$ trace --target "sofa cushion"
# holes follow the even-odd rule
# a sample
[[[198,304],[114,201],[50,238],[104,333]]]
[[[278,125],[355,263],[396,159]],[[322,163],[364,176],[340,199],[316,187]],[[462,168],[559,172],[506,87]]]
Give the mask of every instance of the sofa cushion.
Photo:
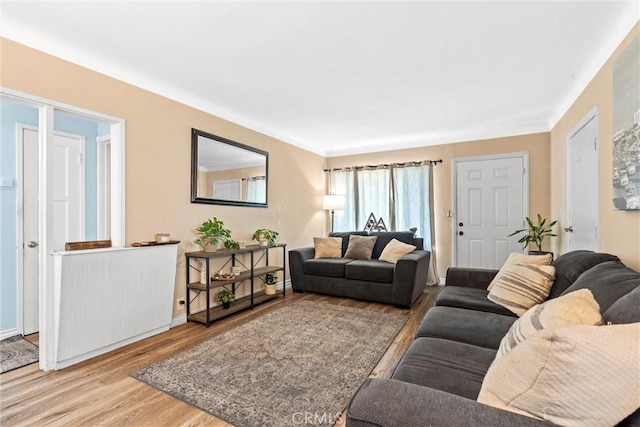
[[[569,287],[562,293],[564,294],[585,288],[590,289],[599,305],[602,313],[606,312],[616,301],[640,285],[640,273],[631,269],[620,262],[609,261],[597,265],[584,273]]]
[[[403,256],[415,250],[417,246],[408,244],[401,242],[394,238],[387,244],[380,255],[379,260],[396,264],[399,259]]]
[[[497,349],[502,339],[517,318],[511,316],[453,307],[436,306],[429,309],[418,328],[415,337],[427,337],[447,339],[492,349]]]
[[[615,324],[631,323],[640,322],[640,285],[626,295],[619,299],[602,315],[605,322],[609,322]]]
[[[310,275],[330,277],[345,277],[345,266],[349,263],[354,261],[342,258],[320,258],[318,259],[309,259],[304,261],[303,266],[304,273]]]
[[[365,260],[370,260],[377,237],[373,236],[359,236],[353,235],[349,237],[349,244],[343,258],[358,260],[362,259]]]
[[[342,239],[335,237],[314,237],[314,248],[315,252],[314,257],[317,258],[339,258],[342,256],[341,247],[342,243]]]
[[[485,375],[495,356],[495,350],[485,348],[459,342],[435,338],[416,338],[405,353],[392,376],[393,379],[433,388],[471,399],[476,399],[480,390]]]
[[[603,326],[570,326],[545,330],[532,336],[504,356],[496,359],[487,373],[478,399],[481,403],[567,426],[613,426],[635,411],[640,405],[640,323]]]
[[[466,287],[452,286],[447,286],[438,295],[435,305],[442,306],[457,307],[512,316],[516,316],[513,312],[491,301],[487,298],[488,292],[487,290]]]
[[[555,268],[548,265],[539,265],[519,263],[511,265],[506,269],[502,269],[497,278],[492,282],[493,286],[488,295],[488,299],[498,304],[507,308],[518,315],[522,315],[530,308],[545,301],[548,295],[554,280],[555,274]]]
[[[555,282],[549,294],[549,298],[555,298],[561,295],[567,288],[573,284],[582,273],[603,262],[610,261],[620,261],[618,257],[605,253],[599,253],[587,250],[577,250],[561,255],[550,264],[556,268]]]
[[[501,341],[496,358],[504,356],[516,346],[538,331],[562,326],[579,325],[602,325],[602,317],[597,303],[588,289],[582,289],[536,305],[530,309],[514,323]]]
[[[363,236],[367,236],[370,234],[365,231],[352,231],[350,232],[333,232],[329,233],[329,237],[338,237],[342,239],[342,257],[346,252],[348,247],[350,235],[354,235]]]
[[[509,269],[509,267],[518,263],[528,264],[543,265],[549,265],[552,260],[552,254],[538,255],[526,255],[522,253],[511,253],[487,288],[490,291],[493,287],[502,274]]]
[[[355,260],[346,265],[345,270],[345,277],[349,279],[383,283],[393,283],[394,265],[376,260]]]
[[[373,250],[372,257],[374,259],[379,259],[382,252],[387,245],[391,240],[395,239],[401,242],[412,245],[417,246],[412,232],[381,232],[371,234],[378,237],[375,245]]]

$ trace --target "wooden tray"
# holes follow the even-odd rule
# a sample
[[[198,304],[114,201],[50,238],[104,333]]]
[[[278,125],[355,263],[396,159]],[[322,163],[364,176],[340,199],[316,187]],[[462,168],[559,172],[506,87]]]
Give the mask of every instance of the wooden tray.
[[[212,279],[215,281],[233,281],[237,280],[237,274],[236,276],[230,277],[224,277],[214,276]]]
[[[156,246],[158,245],[177,244],[181,242],[176,240],[175,240],[171,240],[167,242],[146,241],[140,242],[135,242],[131,244],[131,246],[136,247]]]

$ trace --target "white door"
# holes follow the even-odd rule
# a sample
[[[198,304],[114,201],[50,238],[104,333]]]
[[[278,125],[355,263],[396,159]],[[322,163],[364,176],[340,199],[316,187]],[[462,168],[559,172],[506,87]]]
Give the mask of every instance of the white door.
[[[486,268],[499,268],[511,252],[522,252],[522,247],[517,241],[517,237],[508,237],[514,230],[522,228],[526,210],[525,159],[523,155],[494,159],[464,160],[455,160],[456,184],[456,211],[454,228],[455,265],[463,267]]]
[[[25,335],[37,332],[39,328],[38,243],[39,238],[38,217],[38,129],[20,126],[19,138],[22,149],[21,176],[22,191],[20,211],[22,214],[22,263],[20,271],[22,288],[19,294],[22,328],[19,332]],[[54,155],[53,159],[54,183],[54,249],[64,249],[64,242],[84,240],[84,212],[82,152],[84,144],[84,137],[77,135],[55,133],[54,138]]]
[[[581,123],[569,133],[567,148],[567,198],[567,225],[564,229],[567,237],[567,251],[581,249],[599,251],[599,171],[598,136],[598,116],[593,111]]]
[[[38,131],[20,126],[19,138],[21,138],[22,156],[22,203],[21,210],[23,214],[22,239],[22,266],[21,270],[22,298],[19,302],[22,314],[22,324],[20,334],[27,335],[39,331],[39,297],[38,278],[39,272],[38,257],[38,244],[39,240],[38,223]]]
[[[84,176],[82,164],[82,151],[84,140],[83,136],[56,133],[54,136],[53,165],[53,214],[54,221],[53,250],[64,249],[65,242],[78,241],[84,240],[84,199],[83,195],[84,181]]]

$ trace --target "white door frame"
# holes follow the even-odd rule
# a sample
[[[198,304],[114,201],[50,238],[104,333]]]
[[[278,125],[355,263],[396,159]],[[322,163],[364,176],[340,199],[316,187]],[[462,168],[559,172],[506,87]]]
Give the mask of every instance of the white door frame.
[[[571,147],[570,140],[592,121],[595,120],[598,126],[597,131],[595,151],[599,162],[599,150],[600,146],[599,141],[599,108],[596,104],[567,134],[566,141],[566,161],[566,210],[565,225],[571,226],[571,176],[572,166],[570,161],[571,157]],[[598,232],[596,237],[598,246],[600,248],[600,211],[598,202],[597,220],[598,226]],[[562,239],[562,252],[566,252],[569,248],[569,237]],[[596,181],[596,188],[594,194],[600,195],[600,182],[599,178],[600,172],[599,166],[597,170],[598,179]],[[569,233],[563,230],[563,237]]]
[[[107,215],[105,207],[110,205],[110,195],[108,190],[110,184],[107,173],[110,171],[110,157],[109,153],[111,148],[111,135],[105,135],[96,137],[97,147],[97,240],[107,239],[105,236],[109,235],[110,215]]]
[[[58,110],[86,117],[92,120],[106,121],[111,123],[111,237],[114,246],[124,246],[125,242],[125,121],[119,118],[66,104],[0,86],[0,94],[34,106],[39,112],[39,141],[38,146],[40,175],[38,184],[39,196],[38,213],[39,221],[39,298],[40,302],[39,319],[39,368],[46,371],[54,368],[55,348],[57,340],[56,319],[60,314],[57,309],[54,292],[53,260],[51,243],[53,239],[53,169],[49,166],[52,164],[53,146],[46,143],[54,139],[54,111]]]
[[[453,211],[452,221],[457,218],[457,169],[458,163],[475,161],[496,160],[511,158],[521,158],[524,167],[523,184],[523,212],[528,216],[529,208],[529,152],[515,152],[511,153],[504,153],[467,157],[452,158],[452,213]],[[450,222],[452,247],[452,266],[458,266],[456,225]]]

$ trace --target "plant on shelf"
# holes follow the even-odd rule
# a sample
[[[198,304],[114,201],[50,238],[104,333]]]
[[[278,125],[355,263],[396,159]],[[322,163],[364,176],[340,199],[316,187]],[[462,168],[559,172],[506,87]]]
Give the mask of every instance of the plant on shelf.
[[[224,243],[225,248],[230,249],[240,249],[240,245],[239,244],[236,240],[229,238],[225,240]]]
[[[230,303],[234,301],[235,299],[235,295],[230,291],[226,289],[221,289],[218,293],[216,297],[216,302],[221,303],[222,303],[224,309],[228,309],[230,307]]]
[[[530,254],[543,254],[548,252],[542,252],[542,244],[545,237],[553,237],[558,236],[553,233],[553,228],[558,222],[555,220],[547,224],[546,222],[546,218],[542,218],[539,213],[537,216],[537,224],[534,224],[532,220],[528,217],[525,217],[527,228],[514,231],[509,237],[522,233],[526,233],[517,241],[520,243],[524,243],[524,248],[531,247],[532,243],[537,247],[537,251],[529,251]]]
[[[214,252],[217,248],[220,241],[225,241],[231,236],[231,232],[225,227],[223,222],[215,217],[207,220],[200,225],[196,230],[199,237],[193,242],[202,246],[204,251]]]
[[[265,295],[274,295],[276,292],[276,285],[278,281],[277,274],[274,272],[270,272],[265,274],[264,278],[265,288]]]
[[[268,229],[258,229],[252,234],[252,239],[258,241],[261,246],[268,246],[266,245],[272,246],[276,245],[277,240],[279,233],[275,231]]]

